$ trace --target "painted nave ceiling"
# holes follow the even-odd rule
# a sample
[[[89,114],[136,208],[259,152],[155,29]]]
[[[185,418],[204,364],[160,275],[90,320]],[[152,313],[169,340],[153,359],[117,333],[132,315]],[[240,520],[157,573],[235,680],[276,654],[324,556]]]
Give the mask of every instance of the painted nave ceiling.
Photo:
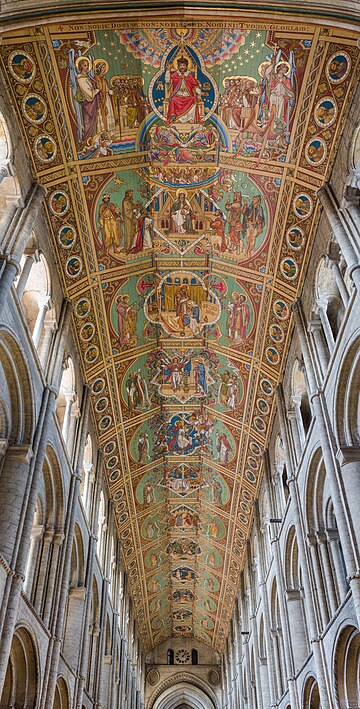
[[[46,212],[64,289],[73,304],[73,317],[85,377],[91,388],[93,414],[96,421],[144,649],[148,649],[172,636],[192,636],[221,651],[226,637],[262,469],[261,456],[271,429],[276,384],[280,381],[291,330],[291,304],[299,295],[318,217],[317,190],[329,176],[359,66],[355,32],[283,19],[280,23],[258,19],[249,13],[228,21],[174,18],[136,21],[121,19],[62,22],[5,33],[0,49],[2,66],[38,180],[47,188]]]

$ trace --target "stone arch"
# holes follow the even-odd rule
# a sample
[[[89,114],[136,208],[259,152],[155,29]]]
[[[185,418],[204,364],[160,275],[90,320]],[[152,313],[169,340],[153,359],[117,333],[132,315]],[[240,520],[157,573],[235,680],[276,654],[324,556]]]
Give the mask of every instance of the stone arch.
[[[218,709],[218,703],[214,692],[203,680],[189,673],[179,673],[167,679],[159,686],[149,700],[147,709],[180,709],[181,705],[185,703],[192,709]]]
[[[17,203],[21,198],[21,194],[19,181],[16,175],[13,163],[13,148],[9,128],[3,112],[0,109],[0,220],[10,204]]]
[[[303,694],[303,709],[320,709],[321,706],[320,701],[319,691],[318,684],[314,676],[310,675],[305,682]]]
[[[50,272],[45,255],[41,251],[32,263],[31,269],[27,278],[21,298],[21,302],[24,313],[35,347],[39,350],[43,334],[45,319],[51,314],[53,317],[51,300],[52,290]],[[26,260],[26,254],[23,258]]]
[[[358,329],[354,335],[345,352],[343,357],[334,397],[334,410],[335,432],[339,447],[360,447],[360,335]]]
[[[330,355],[339,332],[340,326],[344,316],[345,309],[334,274],[333,269],[324,255],[318,263],[314,284],[315,294],[315,308],[319,314],[325,340]]]
[[[291,383],[292,401],[294,405],[297,426],[301,443],[303,446],[311,423],[312,415],[309,399],[307,385],[303,367],[297,358],[295,359],[292,372]]]
[[[63,677],[59,676],[56,683],[55,694],[54,698],[53,709],[69,709],[69,692],[67,683]]]
[[[344,707],[357,707],[360,703],[359,673],[360,669],[360,636],[359,629],[351,623],[340,628],[334,652],[333,670],[335,697],[337,705],[340,709]]]
[[[71,445],[75,432],[75,426],[76,422],[75,417],[78,411],[78,400],[77,393],[75,369],[72,357],[69,355],[64,359],[63,372],[56,407],[56,412],[63,437],[67,447],[68,453],[71,449]]]
[[[35,709],[37,703],[39,682],[39,672],[38,655],[35,643],[28,629],[23,626],[18,626],[14,632],[3,692],[0,701],[0,707],[8,707],[12,706],[27,707],[27,709]]]
[[[15,337],[11,332],[4,328],[0,334],[0,428],[4,438],[6,438],[9,444],[17,445],[31,443],[33,434],[35,416],[33,390],[30,375],[21,349]]]

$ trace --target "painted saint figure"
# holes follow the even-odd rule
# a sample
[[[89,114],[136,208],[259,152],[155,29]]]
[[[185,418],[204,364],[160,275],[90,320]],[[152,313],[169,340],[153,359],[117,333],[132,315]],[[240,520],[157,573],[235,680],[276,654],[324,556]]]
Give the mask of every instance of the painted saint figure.
[[[135,334],[137,313],[133,309],[134,304],[128,305],[129,296],[125,295],[119,295],[116,300],[117,325],[119,345],[121,346]]]
[[[114,205],[110,200],[110,195],[107,193],[102,196],[102,203],[99,209],[99,223],[101,228],[103,248],[106,250],[113,248],[117,251],[119,251],[121,247],[122,229],[122,222],[120,208]]]
[[[133,198],[133,190],[130,189],[125,191],[125,194],[122,203],[122,211],[123,225],[125,249],[126,253],[129,253],[134,244],[134,238],[137,228],[137,213],[141,207],[141,203],[134,203]]]
[[[247,254],[250,255],[254,250],[257,237],[262,233],[265,223],[264,212],[261,203],[261,197],[257,195],[253,197],[250,205],[245,204],[243,209],[244,219],[243,228],[244,226],[247,249]]]
[[[244,294],[233,292],[232,295],[234,303],[229,303],[229,310],[230,312],[228,322],[228,337],[236,343],[246,340],[247,334],[247,329],[250,319],[250,310],[248,305],[246,302],[246,298]]]
[[[217,460],[221,463],[228,463],[231,450],[231,445],[225,433],[220,433],[222,434],[217,434],[216,439]]]
[[[200,123],[200,117],[199,104],[201,96],[201,87],[199,83],[192,73],[188,69],[189,60],[185,57],[180,57],[177,62],[177,71],[171,71],[171,67],[168,64],[165,74],[165,83],[170,93],[168,110],[167,115],[167,124],[177,121],[181,123]]]
[[[192,218],[192,214],[190,202],[187,200],[185,192],[179,192],[178,197],[171,206],[170,213],[171,225],[170,232],[180,234],[189,234],[193,233]]]

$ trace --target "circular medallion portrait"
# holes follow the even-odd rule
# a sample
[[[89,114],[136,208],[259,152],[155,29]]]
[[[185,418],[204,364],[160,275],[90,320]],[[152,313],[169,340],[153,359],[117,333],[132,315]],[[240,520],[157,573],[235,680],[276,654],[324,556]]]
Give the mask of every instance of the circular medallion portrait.
[[[117,469],[113,471],[112,471],[109,476],[110,482],[114,483],[118,481],[120,478],[120,471],[121,470]]]
[[[81,298],[76,304],[75,309],[75,313],[77,317],[81,319],[83,318],[89,313],[91,305],[90,300],[87,298]]]
[[[305,156],[308,163],[314,165],[321,165],[324,161],[326,157],[327,151],[326,145],[324,141],[320,138],[312,138],[307,144],[305,150]]]
[[[22,103],[23,112],[28,121],[36,125],[41,124],[45,119],[47,115],[47,107],[42,97],[36,94],[32,93],[27,95],[24,99]]]
[[[280,359],[279,354],[275,347],[268,347],[265,352],[266,358],[270,364],[274,365],[278,364]]]
[[[50,195],[49,202],[49,206],[52,213],[56,216],[64,216],[67,212],[69,208],[69,199],[66,193],[62,191],[55,191]]]
[[[58,234],[58,238],[60,243],[63,248],[67,249],[71,248],[74,244],[76,239],[76,233],[73,227],[69,225],[64,225],[60,230]]]
[[[261,452],[260,446],[255,441],[251,441],[249,447],[250,451],[255,455],[259,456]]]
[[[103,448],[103,451],[105,455],[110,455],[114,452],[116,445],[114,440],[111,440],[106,443]]]
[[[107,407],[109,403],[109,401],[107,397],[101,397],[97,402],[95,406],[95,410],[99,413],[100,413],[104,412]]]
[[[304,240],[304,234],[302,230],[297,227],[292,228],[287,231],[286,239],[288,244],[291,249],[296,251],[300,250],[303,246]]]
[[[256,416],[254,419],[254,424],[257,430],[262,433],[263,432],[265,431],[266,427],[266,425],[264,421],[261,417]]]
[[[332,125],[336,119],[337,113],[337,105],[334,99],[330,96],[326,96],[319,100],[316,105],[314,111],[314,115],[317,125],[323,128],[328,127]]]
[[[94,323],[87,322],[81,327],[79,335],[81,340],[84,342],[90,341],[94,335],[95,333],[95,328],[93,324]]]
[[[273,311],[277,318],[281,320],[286,320],[289,316],[289,310],[288,306],[284,301],[280,300],[276,300],[273,305]]]
[[[110,426],[112,422],[112,420],[110,416],[107,415],[103,417],[102,418],[99,423],[99,427],[101,431],[103,431],[107,430]]]
[[[92,364],[97,360],[99,353],[99,349],[97,346],[93,345],[88,348],[85,352],[85,360],[88,364]]]
[[[53,161],[56,156],[57,149],[55,142],[50,136],[46,135],[41,135],[35,140],[34,145],[34,150],[37,157],[41,162],[48,163]]]
[[[269,328],[269,334],[272,340],[275,342],[279,343],[283,341],[284,337],[284,332],[281,326],[277,324],[271,324]]]
[[[107,467],[108,469],[115,468],[115,467],[118,463],[118,457],[116,456],[111,456],[107,462]]]
[[[263,393],[268,396],[272,395],[273,391],[273,387],[271,383],[268,379],[262,379],[260,383],[260,386]]]
[[[18,50],[13,52],[10,56],[8,61],[9,69],[13,77],[17,80],[24,84],[28,84],[34,79],[36,72],[36,68],[35,64],[33,60],[28,54],[23,51]]]
[[[280,265],[280,271],[284,278],[288,280],[294,280],[298,273],[298,269],[297,265],[293,259],[289,257],[283,259]]]
[[[264,399],[263,398],[259,398],[257,401],[257,407],[261,414],[266,415],[269,413],[270,409],[268,402]]]
[[[293,203],[293,208],[296,215],[301,219],[305,219],[309,217],[312,212],[313,206],[312,200],[306,193],[300,193],[295,196]]]
[[[74,257],[69,258],[66,264],[66,271],[67,275],[71,278],[75,278],[81,273],[82,267],[82,262],[80,258],[76,256],[72,256]]]
[[[330,82],[336,84],[340,83],[345,80],[349,73],[351,66],[351,60],[348,54],[342,51],[340,51],[332,55],[328,61],[326,67],[326,74]]]
[[[94,394],[98,394],[102,392],[105,386],[105,380],[102,378],[99,378],[95,379],[92,385],[92,393]],[[112,451],[108,451],[109,454]]]
[[[255,473],[251,470],[245,470],[245,476],[249,483],[256,483],[256,477]]]

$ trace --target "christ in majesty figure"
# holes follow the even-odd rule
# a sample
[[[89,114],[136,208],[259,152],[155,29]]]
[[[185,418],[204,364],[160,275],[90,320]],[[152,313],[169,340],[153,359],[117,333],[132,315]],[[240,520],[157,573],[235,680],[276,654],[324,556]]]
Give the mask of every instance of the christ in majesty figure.
[[[165,74],[165,82],[170,91],[169,104],[166,123],[169,124],[174,122],[187,123],[200,123],[200,117],[199,104],[201,96],[201,87],[198,81],[188,69],[188,59],[185,57],[179,57],[177,64],[178,70],[172,72],[168,64]]]

